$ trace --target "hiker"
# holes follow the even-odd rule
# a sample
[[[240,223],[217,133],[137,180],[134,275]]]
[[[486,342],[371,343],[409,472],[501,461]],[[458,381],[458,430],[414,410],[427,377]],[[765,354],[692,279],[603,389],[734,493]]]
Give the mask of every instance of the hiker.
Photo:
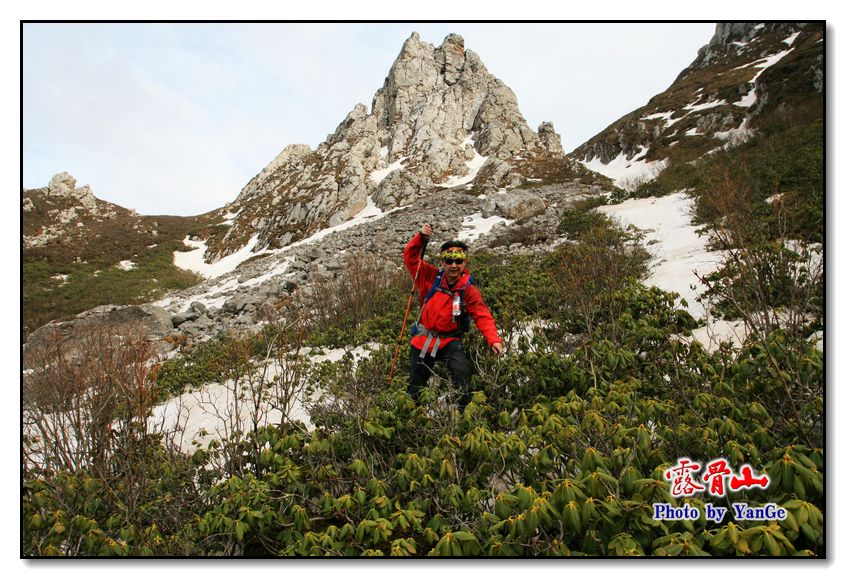
[[[417,286],[422,304],[420,315],[412,331],[408,393],[418,403],[420,391],[431,375],[436,361],[444,362],[454,385],[460,390],[459,411],[463,411],[471,399],[470,388],[471,366],[463,347],[461,337],[469,328],[469,319],[473,319],[490,347],[498,357],[505,348],[497,332],[494,320],[479,291],[472,283],[472,278],[466,267],[468,259],[468,246],[460,241],[448,241],[441,246],[441,270],[422,260],[423,248],[433,232],[431,224],[424,224],[404,248],[403,257],[407,268],[414,278],[416,272]]]

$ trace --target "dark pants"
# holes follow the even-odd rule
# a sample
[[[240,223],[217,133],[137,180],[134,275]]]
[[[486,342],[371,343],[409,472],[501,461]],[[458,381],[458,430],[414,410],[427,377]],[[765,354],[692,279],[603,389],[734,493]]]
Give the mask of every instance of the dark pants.
[[[463,410],[471,400],[470,388],[471,367],[470,362],[464,350],[461,340],[454,340],[438,349],[437,355],[433,358],[430,353],[421,359],[421,350],[412,346],[410,356],[410,376],[408,388],[409,395],[418,403],[420,391],[425,385],[432,373],[436,362],[441,362],[445,364],[453,384],[460,392],[459,409]]]

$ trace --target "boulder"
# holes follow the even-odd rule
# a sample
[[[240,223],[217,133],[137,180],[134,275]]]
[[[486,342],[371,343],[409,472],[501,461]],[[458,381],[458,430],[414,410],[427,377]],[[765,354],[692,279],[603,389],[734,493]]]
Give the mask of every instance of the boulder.
[[[66,172],[62,172],[53,176],[48,186],[48,193],[54,196],[75,198],[81,206],[92,211],[96,209],[96,199],[90,187],[86,185],[76,189],[76,179]]]
[[[148,304],[140,307],[145,315],[143,321],[150,329],[151,333],[155,336],[163,336],[173,329],[173,325],[170,313],[163,308],[155,305]]]
[[[489,217],[497,213],[505,218],[517,221],[523,221],[542,214],[547,210],[546,202],[537,195],[525,191],[515,190],[496,193],[487,198],[483,206],[483,217]]]
[[[475,183],[476,187],[485,194],[498,191],[505,188],[512,188],[522,184],[523,179],[519,174],[512,171],[512,167],[508,162],[495,158],[491,157],[484,163],[477,176]]]
[[[188,321],[196,320],[202,314],[192,310],[190,310],[185,312],[174,314],[171,318],[173,325],[178,327]]]
[[[62,172],[53,176],[48,186],[48,191],[50,195],[57,196],[68,196],[74,191],[76,184],[76,179],[66,172]]]
[[[239,293],[229,299],[223,304],[222,311],[231,314],[236,314],[244,310],[248,306],[252,306],[253,308],[267,301],[265,297],[251,293]]]

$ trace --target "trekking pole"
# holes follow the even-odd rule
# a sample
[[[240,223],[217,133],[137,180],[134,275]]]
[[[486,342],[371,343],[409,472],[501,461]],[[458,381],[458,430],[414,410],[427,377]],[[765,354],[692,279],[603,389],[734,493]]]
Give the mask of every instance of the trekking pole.
[[[390,386],[395,369],[395,366],[401,346],[403,337],[416,288],[420,269],[424,260],[426,249],[429,241],[429,237],[425,236],[421,251],[420,258],[414,277],[411,291],[406,309],[402,326],[395,351],[387,383],[388,387]]]

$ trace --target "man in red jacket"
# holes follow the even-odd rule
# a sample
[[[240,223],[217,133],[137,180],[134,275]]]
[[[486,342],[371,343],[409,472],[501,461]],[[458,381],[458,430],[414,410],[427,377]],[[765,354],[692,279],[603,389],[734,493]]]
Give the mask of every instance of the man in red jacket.
[[[441,246],[442,275],[438,268],[422,260],[422,250],[425,242],[432,234],[433,230],[430,224],[424,224],[419,232],[409,242],[403,251],[404,262],[413,278],[417,272],[417,286],[423,306],[417,323],[412,330],[410,365],[409,393],[416,403],[421,389],[431,376],[436,361],[444,362],[454,384],[460,391],[459,410],[463,410],[471,399],[470,386],[471,366],[462,344],[461,337],[466,328],[462,328],[462,322],[468,314],[474,321],[492,350],[499,356],[504,351],[503,343],[497,332],[494,320],[479,291],[471,282],[470,275],[466,268],[468,248],[462,241],[448,241]],[[439,280],[439,284],[432,293],[433,284]]]

